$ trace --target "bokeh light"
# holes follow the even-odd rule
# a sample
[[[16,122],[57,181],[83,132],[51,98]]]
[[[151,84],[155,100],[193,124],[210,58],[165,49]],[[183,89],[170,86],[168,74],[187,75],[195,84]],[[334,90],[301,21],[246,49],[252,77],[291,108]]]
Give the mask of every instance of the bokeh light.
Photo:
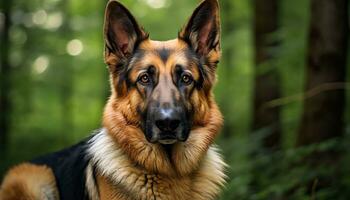
[[[36,59],[35,60],[32,67],[34,73],[37,74],[41,74],[46,71],[49,65],[49,58],[47,56],[43,55],[40,56]]]
[[[46,23],[44,25],[45,28],[51,30],[55,30],[61,26],[63,21],[63,17],[61,12],[54,12],[56,13],[49,14],[47,18]]]
[[[83,44],[80,40],[76,39],[72,39],[74,40],[69,41],[66,48],[68,54],[72,56],[76,56],[80,54],[83,50]]]
[[[168,0],[146,0],[144,1],[148,4],[147,5],[151,7],[151,8],[158,9],[168,6],[169,4]]]
[[[40,10],[36,12],[32,15],[32,20],[34,24],[38,25],[42,25],[45,24],[45,23],[47,19],[47,14],[45,10]]]

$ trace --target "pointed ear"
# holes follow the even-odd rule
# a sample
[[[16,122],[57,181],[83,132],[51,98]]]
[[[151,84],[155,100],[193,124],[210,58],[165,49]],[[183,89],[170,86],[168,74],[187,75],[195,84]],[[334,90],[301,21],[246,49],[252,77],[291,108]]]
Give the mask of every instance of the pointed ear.
[[[217,0],[204,0],[195,10],[184,29],[180,30],[179,37],[189,43],[194,50],[201,56],[206,56],[213,50],[220,52],[220,22],[219,5]]]
[[[108,65],[109,61],[109,58],[111,54],[115,55],[111,57],[121,59],[126,58],[132,53],[139,42],[143,40],[148,38],[148,36],[138,24],[135,19],[127,9],[120,3],[114,0],[108,2],[105,13],[104,31],[105,47],[105,60]]]

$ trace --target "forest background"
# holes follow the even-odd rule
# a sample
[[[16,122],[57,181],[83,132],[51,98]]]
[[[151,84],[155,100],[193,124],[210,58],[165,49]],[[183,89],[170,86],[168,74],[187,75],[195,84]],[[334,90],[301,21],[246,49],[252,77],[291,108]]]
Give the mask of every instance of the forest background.
[[[350,199],[350,97],[348,36],[349,32],[349,9],[348,0],[220,0],[222,25],[222,44],[223,56],[218,69],[218,82],[214,92],[225,118],[225,126],[217,141],[229,165],[229,179],[221,199],[261,200],[266,199]],[[76,0],[3,0],[0,9],[0,161],[0,179],[10,165],[71,145],[89,135],[91,131],[100,127],[103,107],[110,93],[107,68],[103,61],[103,40],[102,31],[105,0],[80,1]],[[121,0],[151,34],[152,39],[165,40],[174,38],[199,2],[195,0]]]

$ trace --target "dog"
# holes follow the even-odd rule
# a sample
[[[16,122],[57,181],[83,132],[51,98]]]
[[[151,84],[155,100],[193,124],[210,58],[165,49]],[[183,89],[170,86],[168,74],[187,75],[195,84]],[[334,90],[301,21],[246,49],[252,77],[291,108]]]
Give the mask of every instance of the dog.
[[[139,25],[127,8],[117,1],[112,0],[106,5],[104,28],[105,49],[104,60],[108,67],[110,75],[111,95],[105,107],[103,118],[103,127],[81,142],[64,150],[38,158],[11,168],[4,178],[0,193],[0,200],[27,199],[55,199],[74,200],[78,199],[153,200],[209,200],[217,198],[226,180],[225,170],[226,165],[213,141],[223,124],[223,118],[213,97],[212,88],[216,80],[216,70],[220,57],[220,22],[219,5],[217,0],[203,0],[195,10],[187,23],[178,34],[178,38],[167,41],[153,41]]]

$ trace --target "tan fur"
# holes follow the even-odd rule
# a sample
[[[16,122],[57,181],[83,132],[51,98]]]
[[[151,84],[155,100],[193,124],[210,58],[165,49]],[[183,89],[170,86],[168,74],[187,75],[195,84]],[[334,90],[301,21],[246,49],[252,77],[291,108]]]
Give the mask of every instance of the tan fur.
[[[0,200],[32,200],[59,199],[54,176],[50,168],[45,166],[41,166],[30,164],[25,163],[12,168],[7,174],[3,181],[0,191]]]
[[[115,187],[113,187],[113,184],[104,177],[100,175],[97,175],[97,179],[98,189],[100,193],[100,195],[99,199],[102,200],[128,200],[128,199],[124,192]]]

